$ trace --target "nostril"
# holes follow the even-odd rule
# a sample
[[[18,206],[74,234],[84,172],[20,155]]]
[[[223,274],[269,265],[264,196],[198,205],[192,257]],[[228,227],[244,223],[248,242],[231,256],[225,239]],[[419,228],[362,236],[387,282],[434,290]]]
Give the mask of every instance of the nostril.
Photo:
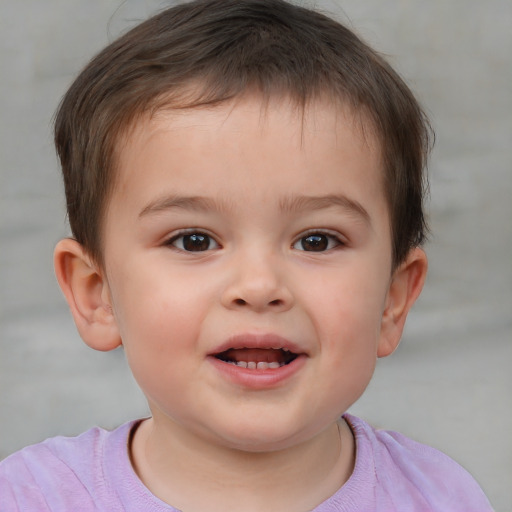
[[[239,306],[244,306],[248,304],[249,303],[245,300],[241,298],[238,298],[234,300],[234,304],[238,305]],[[271,301],[267,304],[270,306],[281,306],[283,303],[284,302],[280,299],[276,299]]]

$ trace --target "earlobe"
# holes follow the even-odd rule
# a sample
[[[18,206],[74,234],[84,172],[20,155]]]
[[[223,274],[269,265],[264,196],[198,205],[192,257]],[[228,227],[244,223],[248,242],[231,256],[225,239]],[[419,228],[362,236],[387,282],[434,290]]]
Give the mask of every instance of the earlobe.
[[[63,239],[57,245],[54,252],[54,265],[57,279],[69,306],[79,333],[86,344],[97,350],[105,351],[112,350],[121,345],[121,341],[116,321],[112,309],[108,284],[102,272],[79,243],[72,239]]]
[[[414,248],[409,253],[406,259],[396,270],[393,275],[388,292],[382,319],[380,338],[377,355],[380,357],[384,357],[392,353],[397,347],[400,341],[407,316],[412,306],[420,294],[424,284],[427,272],[428,264],[425,252],[420,248]]]

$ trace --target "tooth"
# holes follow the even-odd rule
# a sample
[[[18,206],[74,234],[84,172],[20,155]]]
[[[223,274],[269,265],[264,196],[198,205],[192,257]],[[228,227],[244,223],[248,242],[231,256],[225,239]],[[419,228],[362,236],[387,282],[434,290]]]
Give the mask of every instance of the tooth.
[[[275,369],[280,367],[280,363],[278,362],[270,362],[268,365],[269,368],[274,369]]]
[[[290,352],[290,350],[286,348],[282,348],[283,351],[286,352]]]
[[[260,370],[264,370],[269,368],[269,363],[267,362],[258,362],[257,365],[257,369]]]
[[[248,363],[244,361],[240,361],[236,363],[236,365],[243,368],[247,368],[248,367]]]
[[[256,362],[252,361],[251,361],[247,363],[247,368],[252,369],[256,369],[257,367],[257,366]]]

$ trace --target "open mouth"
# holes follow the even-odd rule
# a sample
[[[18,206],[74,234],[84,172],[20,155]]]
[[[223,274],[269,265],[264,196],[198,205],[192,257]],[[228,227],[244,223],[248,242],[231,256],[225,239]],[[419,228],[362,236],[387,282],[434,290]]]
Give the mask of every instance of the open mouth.
[[[254,370],[278,369],[289,364],[296,359],[299,355],[287,349],[261,348],[231,348],[215,355],[217,359],[229,364],[235,365],[239,367]]]

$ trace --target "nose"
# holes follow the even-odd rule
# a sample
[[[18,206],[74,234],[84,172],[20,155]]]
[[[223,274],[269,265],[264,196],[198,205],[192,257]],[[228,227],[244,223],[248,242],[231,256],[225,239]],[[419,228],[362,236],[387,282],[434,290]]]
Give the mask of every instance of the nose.
[[[275,312],[281,312],[289,310],[293,305],[293,296],[287,283],[287,279],[281,265],[273,258],[264,254],[256,256],[252,255],[239,256],[236,262],[231,262],[229,281],[223,292],[221,302],[227,309],[245,309],[260,312],[268,311]]]

